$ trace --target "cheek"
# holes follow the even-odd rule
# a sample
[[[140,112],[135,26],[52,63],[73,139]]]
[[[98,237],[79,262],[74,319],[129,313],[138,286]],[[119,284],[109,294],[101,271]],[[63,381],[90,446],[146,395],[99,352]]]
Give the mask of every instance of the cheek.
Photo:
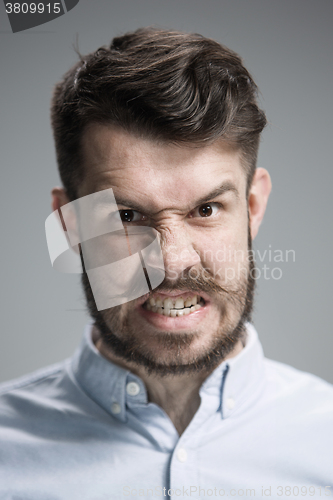
[[[232,231],[227,229],[209,234],[201,235],[197,245],[197,250],[201,258],[201,264],[205,269],[218,278],[229,277],[228,269],[234,270],[243,268],[247,269],[248,263],[248,225],[243,223],[237,229]],[[236,273],[230,273],[234,275]]]

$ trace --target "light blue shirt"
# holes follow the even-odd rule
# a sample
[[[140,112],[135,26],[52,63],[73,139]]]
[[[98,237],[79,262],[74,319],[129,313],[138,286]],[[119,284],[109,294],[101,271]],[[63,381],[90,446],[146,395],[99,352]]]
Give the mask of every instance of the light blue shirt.
[[[17,380],[0,386],[0,500],[111,500],[141,498],[201,499],[214,498],[326,499],[333,496],[333,387],[319,378],[265,358],[255,329],[248,324],[246,346],[238,355],[220,364],[200,388],[201,405],[181,438],[164,410],[148,401],[146,389],[140,378],[108,361],[100,355],[91,338],[91,326],[87,327],[81,346],[71,359]]]

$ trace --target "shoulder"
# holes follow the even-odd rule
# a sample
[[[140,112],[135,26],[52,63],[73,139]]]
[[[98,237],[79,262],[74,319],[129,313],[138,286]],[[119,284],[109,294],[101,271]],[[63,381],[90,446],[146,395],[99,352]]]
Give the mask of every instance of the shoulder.
[[[329,421],[333,426],[333,385],[327,382],[319,377],[307,372],[302,371],[280,362],[275,361],[265,358],[265,365],[267,385],[266,396],[268,400],[275,401],[277,405],[286,409],[290,418],[293,414],[298,415],[302,413],[305,418],[314,418],[318,423],[318,419]]]
[[[36,411],[43,409],[43,413],[50,410],[55,407],[55,402],[59,397],[60,393],[64,394],[68,385],[67,366],[69,359],[65,361],[40,369],[16,379],[0,384],[0,426],[6,424],[9,416],[12,421],[21,417],[27,418],[30,415],[36,415]]]
[[[30,425],[35,426],[36,422],[46,421],[50,426],[54,420],[62,419],[69,415],[73,416],[86,411],[87,406],[91,406],[89,399],[78,383],[72,371],[71,357],[63,361],[35,371],[16,379],[0,384],[0,435],[5,428],[14,427],[18,428],[22,426],[26,428]]]
[[[50,382],[53,378],[59,376],[63,370],[67,360],[48,366],[37,370],[33,372],[20,377],[15,379],[0,383],[0,398],[5,395],[9,394],[21,389],[29,391],[34,389],[34,387],[42,383],[46,383]]]
[[[13,457],[19,452],[28,458],[30,447],[41,440],[51,444],[59,441],[77,438],[90,432],[91,422],[97,419],[105,419],[104,411],[86,394],[77,381],[72,371],[70,360],[66,360],[57,364],[41,369],[23,377],[5,383],[0,385],[0,464],[7,457]]]
[[[73,358],[69,358],[60,362],[35,371],[16,379],[0,384],[0,443],[2,434],[9,428],[22,428],[34,432],[37,423],[44,428],[54,429],[61,422],[62,427],[65,422],[71,424],[77,420],[87,419],[98,416],[104,417],[104,412],[94,400],[88,395],[80,384],[73,370]]]
[[[284,363],[266,358],[264,360],[268,380],[274,382],[282,387],[286,387],[286,385],[301,389],[303,388],[327,392],[333,395],[333,385],[319,377],[308,372],[302,371]]]

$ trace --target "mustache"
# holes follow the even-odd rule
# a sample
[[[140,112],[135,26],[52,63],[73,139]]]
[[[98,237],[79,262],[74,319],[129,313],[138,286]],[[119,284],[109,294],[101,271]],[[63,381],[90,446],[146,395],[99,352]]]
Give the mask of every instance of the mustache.
[[[206,293],[209,295],[226,295],[230,296],[235,295],[244,294],[244,285],[238,282],[236,286],[224,286],[219,283],[204,269],[201,270],[199,274],[194,277],[191,275],[192,269],[183,272],[181,276],[177,280],[172,280],[165,278],[161,284],[152,291],[152,293],[161,292],[167,293],[174,291],[191,291],[200,295],[200,291]]]

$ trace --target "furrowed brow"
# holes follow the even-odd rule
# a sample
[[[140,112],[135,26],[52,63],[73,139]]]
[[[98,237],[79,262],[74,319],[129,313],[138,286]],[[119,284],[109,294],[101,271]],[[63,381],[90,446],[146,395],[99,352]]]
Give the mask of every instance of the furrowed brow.
[[[196,201],[196,206],[203,204],[211,200],[228,192],[232,192],[235,194],[236,198],[239,198],[239,193],[236,187],[232,182],[228,181],[223,184],[219,187],[215,189],[208,194]]]
[[[222,195],[228,192],[233,192],[238,200],[239,196],[239,193],[235,185],[232,182],[228,181],[223,184],[195,202],[192,206],[198,206],[212,200],[217,197]],[[121,196],[115,195],[115,198],[118,206],[121,205],[126,208],[131,210],[135,210],[150,216],[155,215],[147,211],[147,207],[143,207],[131,200]],[[177,208],[175,207],[168,207],[167,211]]]
[[[132,201],[132,200],[124,198],[121,196],[116,195],[115,197],[118,207],[121,205],[127,209],[130,210],[135,210],[139,212],[147,214],[146,207],[141,206]],[[123,208],[119,209],[123,211]]]

